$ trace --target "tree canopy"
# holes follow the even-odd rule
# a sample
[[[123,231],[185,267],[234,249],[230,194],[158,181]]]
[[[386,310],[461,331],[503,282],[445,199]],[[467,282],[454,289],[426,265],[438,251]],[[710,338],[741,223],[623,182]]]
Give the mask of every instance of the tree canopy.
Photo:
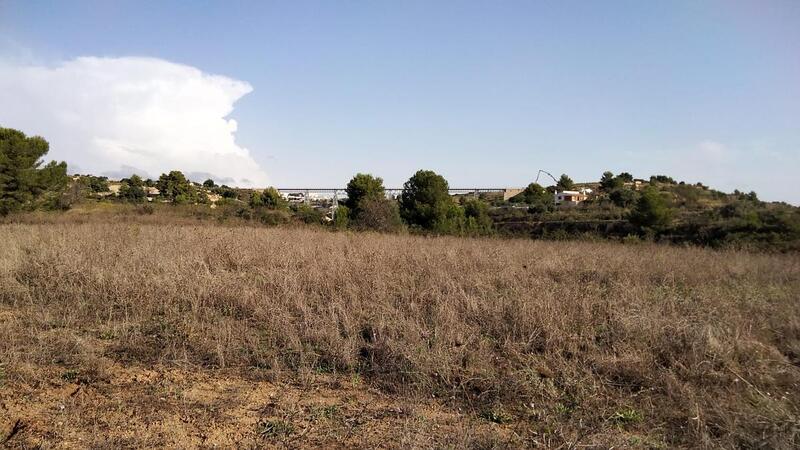
[[[574,187],[574,183],[572,179],[566,174],[562,174],[559,179],[556,185],[556,188],[561,191],[572,190]]]
[[[189,180],[188,181],[182,172],[176,170],[160,176],[156,184],[162,198],[177,203],[194,203],[196,200],[196,190]]]
[[[41,158],[49,152],[49,145],[46,140],[38,136],[28,137],[20,131],[8,128],[0,128],[0,215],[5,215],[14,211],[32,209],[38,206],[55,207],[59,197],[66,187],[69,181],[66,163],[52,161],[44,165]]]
[[[129,178],[121,180],[122,184],[118,194],[120,198],[135,203],[140,203],[146,201],[147,196],[145,190],[144,191],[145,184],[141,177],[134,174]]]
[[[425,229],[443,232],[448,231],[452,228],[452,220],[457,217],[460,210],[450,197],[448,192],[449,186],[445,178],[429,170],[418,170],[404,185],[400,200],[400,215],[409,225]]]
[[[549,192],[542,186],[537,183],[530,183],[524,190],[509,200],[514,203],[524,203],[529,205],[544,206],[550,206],[553,202],[553,194]]]
[[[361,203],[366,200],[385,199],[385,190],[382,178],[368,174],[358,173],[349,181],[346,187],[347,197],[345,204],[350,210],[352,215],[357,215],[361,208]]]
[[[249,203],[250,206],[255,208],[262,207],[273,210],[286,209],[287,203],[280,194],[274,187],[270,187],[261,192],[256,191],[252,193]]]

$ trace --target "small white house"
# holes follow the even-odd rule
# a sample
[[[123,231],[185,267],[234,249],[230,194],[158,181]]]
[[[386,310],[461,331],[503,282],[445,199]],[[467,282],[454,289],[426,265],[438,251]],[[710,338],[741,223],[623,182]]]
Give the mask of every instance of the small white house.
[[[588,199],[590,194],[592,193],[592,190],[588,188],[583,188],[577,191],[570,190],[559,192],[555,192],[554,197],[554,201],[555,205],[575,205],[584,201]]]

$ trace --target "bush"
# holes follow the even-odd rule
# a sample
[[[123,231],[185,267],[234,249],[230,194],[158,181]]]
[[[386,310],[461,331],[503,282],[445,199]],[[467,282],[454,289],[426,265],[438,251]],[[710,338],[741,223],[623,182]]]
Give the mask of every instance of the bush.
[[[465,234],[488,234],[492,232],[493,222],[489,214],[489,208],[487,203],[479,199],[473,198],[464,201],[463,206],[465,219],[464,230]]]
[[[285,224],[289,222],[292,216],[286,211],[282,210],[274,210],[262,209],[255,213],[258,220],[262,223],[266,225],[272,225],[270,226]]]
[[[537,183],[531,183],[519,194],[509,199],[510,202],[515,203],[524,203],[530,205],[530,207],[538,212],[544,212],[553,208],[553,194]]]
[[[261,192],[254,191],[251,195],[249,205],[254,208],[263,207],[274,210],[286,209],[288,205],[286,201],[274,187],[270,187]]]
[[[309,224],[321,224],[323,221],[324,213],[319,210],[310,206],[303,204],[294,206],[294,216],[304,223]]]
[[[109,191],[110,189],[107,177],[103,176],[99,177],[93,176],[85,176],[80,178],[83,183],[84,182],[88,189],[93,193],[104,193]]]
[[[162,174],[156,184],[162,198],[179,204],[184,203],[194,203],[196,200],[196,188],[186,178],[182,172],[178,171],[172,171],[167,174]]]
[[[118,193],[118,197],[123,200],[134,203],[141,203],[146,201],[146,194],[144,190],[144,184],[140,176],[134,174],[129,178],[121,180],[122,184]]]
[[[402,222],[396,202],[389,200],[384,197],[378,198],[366,198],[361,200],[359,207],[353,218],[352,224],[356,229],[363,230],[370,230],[384,232],[397,232],[403,228]]]
[[[334,209],[333,216],[333,220],[332,224],[335,229],[341,230],[345,229],[349,226],[350,220],[350,211],[348,207],[344,205],[340,204],[337,208]]]
[[[655,230],[662,230],[670,225],[672,218],[672,210],[667,206],[667,202],[658,190],[651,186],[644,190],[629,218],[630,222],[643,228],[649,228]]]
[[[636,202],[637,198],[637,193],[630,189],[622,187],[614,189],[609,193],[609,198],[614,205],[623,208],[627,208],[631,206]]]

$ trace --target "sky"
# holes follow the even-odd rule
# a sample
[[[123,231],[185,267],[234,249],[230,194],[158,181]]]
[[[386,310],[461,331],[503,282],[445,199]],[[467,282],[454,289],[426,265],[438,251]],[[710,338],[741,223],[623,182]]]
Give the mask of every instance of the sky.
[[[383,177],[386,187],[399,187],[418,169],[436,170],[457,188],[526,186],[541,168],[557,176],[564,172],[577,181],[595,181],[604,171],[629,172],[642,179],[658,173],[724,190],[756,191],[762,199],[800,204],[800,190],[795,187],[800,171],[800,0],[718,1],[401,1],[66,1],[0,0],[0,125],[47,138],[51,144],[50,158],[67,161],[73,171],[122,176],[134,172],[153,177],[171,169],[240,186],[341,187],[359,171]]]

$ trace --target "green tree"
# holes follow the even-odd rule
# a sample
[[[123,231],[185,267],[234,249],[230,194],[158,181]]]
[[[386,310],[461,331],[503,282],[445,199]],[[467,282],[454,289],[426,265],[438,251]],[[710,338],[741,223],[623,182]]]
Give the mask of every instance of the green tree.
[[[226,199],[238,199],[238,193],[236,189],[223,185],[217,187],[213,188],[213,192],[217,193],[217,194]]]
[[[203,182],[203,186],[206,188],[210,189],[216,187],[216,186],[215,182],[211,179],[208,179]]]
[[[177,203],[194,203],[196,200],[196,191],[194,187],[186,178],[182,172],[178,171],[172,171],[167,174],[162,174],[156,184],[162,198]]]
[[[134,174],[129,178],[121,180],[122,184],[119,191],[118,196],[123,200],[135,203],[141,203],[146,201],[147,196],[144,189],[145,185],[141,177]]]
[[[634,179],[633,175],[627,172],[622,172],[616,177],[619,178],[623,183],[630,183],[634,181]]]
[[[628,208],[636,202],[637,198],[637,193],[629,188],[620,187],[613,190],[609,193],[609,198],[612,202],[616,206],[624,208]]]
[[[508,200],[515,203],[524,203],[529,205],[536,210],[542,212],[546,211],[552,207],[553,203],[553,194],[537,183],[531,183],[520,193]]]
[[[572,190],[574,187],[574,183],[572,179],[566,174],[562,174],[557,182],[556,187],[559,191],[563,191]]]
[[[601,190],[608,192],[623,186],[624,182],[621,178],[615,177],[613,173],[609,171],[605,171],[600,180],[600,186]]]
[[[488,234],[492,232],[493,222],[489,214],[489,206],[486,202],[476,198],[470,198],[463,201],[464,217],[465,215],[464,231],[468,234]]]
[[[101,193],[108,192],[109,190],[108,178],[104,176],[100,177],[94,176],[81,177],[86,180],[86,185],[92,193]]]
[[[264,206],[269,209],[278,210],[287,208],[287,202],[281,195],[275,187],[269,187],[263,191],[261,195]]]
[[[654,175],[650,177],[650,183],[653,184],[657,183],[668,184],[676,184],[676,181],[672,178],[668,176],[664,175]]]
[[[385,190],[382,178],[374,176],[370,174],[366,174],[358,173],[348,183],[346,188],[347,196],[346,205],[355,216],[359,213],[361,202],[368,199],[385,199]]]
[[[634,224],[644,228],[648,228],[656,230],[664,229],[670,225],[672,218],[672,210],[668,205],[666,200],[656,188],[649,186],[642,193],[628,219]]]
[[[249,205],[254,208],[263,207],[272,210],[283,210],[287,208],[287,203],[280,194],[274,187],[270,187],[261,192],[255,191],[251,194]]]
[[[451,199],[448,192],[449,186],[446,180],[440,175],[428,170],[420,170],[413,175],[404,185],[399,203],[401,217],[411,226],[439,232],[451,232],[460,214],[464,215]]]
[[[23,133],[17,130],[0,127],[0,215],[5,215],[11,212],[26,209],[33,209],[39,207],[56,207],[62,192],[67,186],[69,179],[66,173],[67,169],[66,162],[57,163],[52,161],[42,166],[43,162],[41,158],[49,151],[49,143],[41,137],[28,137]]]

